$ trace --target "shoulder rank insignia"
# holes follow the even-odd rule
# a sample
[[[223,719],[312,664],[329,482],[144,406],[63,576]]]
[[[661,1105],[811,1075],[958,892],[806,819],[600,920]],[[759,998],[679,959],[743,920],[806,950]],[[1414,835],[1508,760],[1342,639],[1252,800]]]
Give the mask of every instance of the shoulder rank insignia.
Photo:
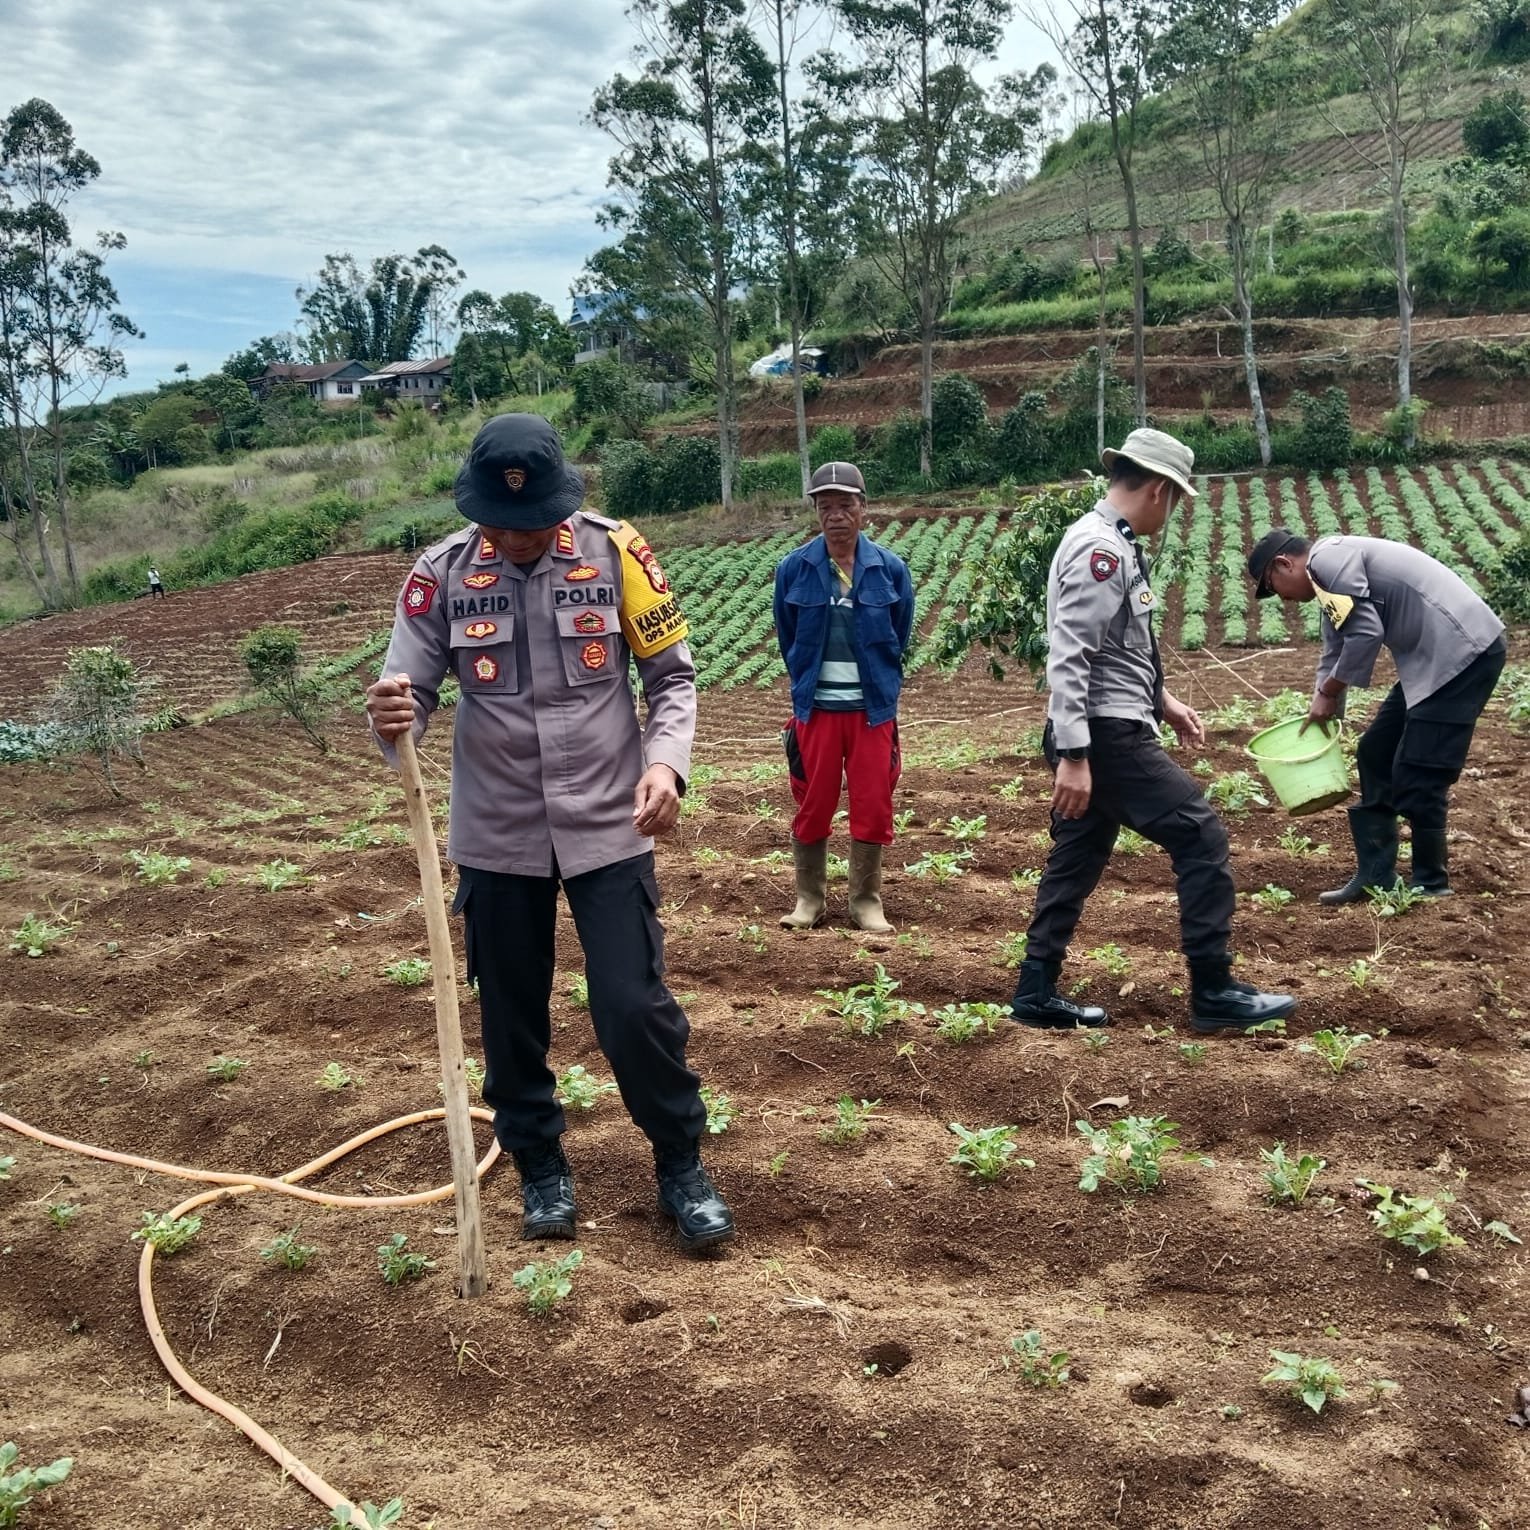
[[[580,656],[581,662],[586,669],[593,671],[597,671],[605,667],[608,659],[607,649],[604,643],[592,641],[582,648]]]
[[[466,636],[473,639],[482,639],[494,634],[499,630],[496,623],[489,621],[475,621],[463,629]]]
[[[583,582],[599,577],[600,571],[597,567],[587,564],[580,564],[566,573],[564,577],[566,582]]]
[[[426,574],[414,572],[406,583],[402,596],[403,609],[408,617],[413,618],[425,615],[430,611],[439,582]]]
[[[603,614],[593,611],[584,611],[574,617],[572,624],[575,631],[584,635],[603,634],[607,631],[606,618]]]
[[[500,671],[498,662],[487,654],[481,654],[473,661],[472,670],[478,681],[484,684],[490,684],[498,679]]]
[[[498,560],[500,555],[492,542],[485,536],[481,535],[478,552],[475,561],[484,562]]]
[[[563,556],[574,556],[576,552],[575,534],[572,525],[565,521],[557,529],[555,541],[555,554]]]
[[[622,521],[609,537],[620,553],[619,565],[622,574],[619,618],[622,632],[635,657],[641,660],[654,657],[688,636],[689,628],[659,563],[643,536],[628,523]]]
[[[464,576],[463,583],[466,587],[475,590],[488,588],[498,583],[500,578],[500,574],[489,572],[480,572]]]
[[[1096,581],[1103,582],[1113,577],[1119,567],[1120,559],[1118,553],[1102,548],[1097,548],[1091,553],[1089,566],[1091,574]]]

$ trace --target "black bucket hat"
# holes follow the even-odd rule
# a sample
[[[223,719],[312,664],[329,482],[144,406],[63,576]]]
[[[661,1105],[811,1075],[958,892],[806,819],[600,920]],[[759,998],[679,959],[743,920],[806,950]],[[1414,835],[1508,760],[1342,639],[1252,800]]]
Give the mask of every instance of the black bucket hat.
[[[583,476],[566,461],[557,433],[544,417],[528,414],[502,414],[487,420],[475,437],[455,483],[454,496],[458,511],[473,523],[498,529],[534,531],[556,526],[580,508],[586,494]]]

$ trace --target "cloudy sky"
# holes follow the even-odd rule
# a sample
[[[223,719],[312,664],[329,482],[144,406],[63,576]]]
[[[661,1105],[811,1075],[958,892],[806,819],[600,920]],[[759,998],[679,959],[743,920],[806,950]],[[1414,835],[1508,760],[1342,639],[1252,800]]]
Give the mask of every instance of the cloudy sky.
[[[0,0],[0,115],[34,94],[53,103],[102,166],[101,179],[72,210],[77,235],[108,227],[125,233],[128,248],[110,262],[125,309],[147,336],[129,348],[130,387],[146,387],[183,362],[202,375],[256,336],[294,328],[294,288],[315,273],[327,252],[351,251],[361,258],[442,243],[458,258],[472,287],[533,290],[566,314],[569,286],[602,236],[593,216],[603,196],[610,142],[584,121],[594,88],[631,62],[632,29],[622,0],[93,0]],[[1031,68],[1050,52],[1033,28],[1016,21],[1000,59],[1002,69]]]

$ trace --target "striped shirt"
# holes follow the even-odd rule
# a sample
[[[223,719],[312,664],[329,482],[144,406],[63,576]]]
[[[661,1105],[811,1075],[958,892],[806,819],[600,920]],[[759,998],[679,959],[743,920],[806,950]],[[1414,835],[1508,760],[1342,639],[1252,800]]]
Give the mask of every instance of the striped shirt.
[[[853,643],[854,619],[851,593],[836,578],[829,604],[824,656],[813,698],[814,707],[828,711],[864,711],[865,703]]]

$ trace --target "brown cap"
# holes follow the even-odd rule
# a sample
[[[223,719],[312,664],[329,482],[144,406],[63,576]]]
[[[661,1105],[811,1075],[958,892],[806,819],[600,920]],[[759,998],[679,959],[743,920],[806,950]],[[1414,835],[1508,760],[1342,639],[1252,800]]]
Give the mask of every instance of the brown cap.
[[[864,499],[867,495],[864,479],[858,467],[842,462],[830,462],[819,467],[812,475],[808,492],[811,496],[827,490],[835,489],[857,493]]]

